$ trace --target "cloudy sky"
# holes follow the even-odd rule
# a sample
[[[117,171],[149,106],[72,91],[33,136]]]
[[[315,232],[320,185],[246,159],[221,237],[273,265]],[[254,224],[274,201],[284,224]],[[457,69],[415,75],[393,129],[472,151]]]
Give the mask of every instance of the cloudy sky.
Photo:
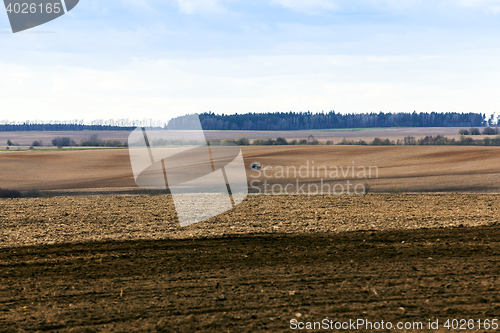
[[[25,33],[11,34],[6,11],[0,12],[0,121],[95,119],[126,118],[135,119],[152,118],[166,121],[175,116],[189,113],[211,111],[216,113],[292,111],[334,111],[342,113],[382,112],[479,112],[489,114],[500,111],[500,0],[252,0],[80,0],[80,4],[69,14]]]

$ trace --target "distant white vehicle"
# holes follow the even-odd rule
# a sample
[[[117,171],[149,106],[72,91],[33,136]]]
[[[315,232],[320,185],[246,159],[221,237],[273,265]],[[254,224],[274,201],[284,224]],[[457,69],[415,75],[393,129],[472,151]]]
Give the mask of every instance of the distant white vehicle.
[[[251,170],[261,170],[262,168],[260,163],[256,162],[255,162],[251,164],[250,167]]]

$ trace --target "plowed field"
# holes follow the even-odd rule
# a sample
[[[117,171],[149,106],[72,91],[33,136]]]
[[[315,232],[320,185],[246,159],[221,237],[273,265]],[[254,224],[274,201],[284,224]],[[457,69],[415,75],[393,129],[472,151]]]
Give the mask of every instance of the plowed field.
[[[444,326],[447,318],[474,319],[476,332],[480,320],[500,318],[500,254],[498,218],[500,195],[456,194],[425,195],[421,194],[393,195],[369,194],[365,196],[250,196],[237,208],[213,219],[181,229],[177,224],[170,196],[68,197],[2,200],[0,216],[0,331],[119,332],[282,332],[291,330],[291,319],[301,323],[326,321],[332,325],[358,319],[384,323],[428,326],[429,321],[439,320],[439,331],[448,331]],[[362,325],[351,331],[367,331]]]
[[[271,184],[294,184],[298,181],[302,184],[319,184],[322,180],[326,183],[344,185],[348,181],[354,184],[363,184],[369,186],[371,192],[389,192],[396,188],[403,192],[465,192],[500,193],[500,147],[433,146],[251,146],[242,148],[249,183],[256,181],[249,189],[255,193],[264,190],[264,180]],[[41,151],[0,153],[0,187],[21,190],[38,189],[44,191],[51,191],[55,194],[109,194],[140,193],[140,189],[135,185],[128,151],[124,149],[112,150],[105,149],[85,151]],[[260,162],[264,169],[260,172],[249,170],[249,165],[254,162]],[[363,168],[367,170],[366,174],[358,174]]]

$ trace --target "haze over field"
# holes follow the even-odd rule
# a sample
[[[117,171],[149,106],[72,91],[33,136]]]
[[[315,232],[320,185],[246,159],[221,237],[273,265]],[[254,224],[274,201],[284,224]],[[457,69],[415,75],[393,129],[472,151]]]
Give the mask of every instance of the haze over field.
[[[318,1],[264,0],[260,1],[222,0],[198,1],[193,0],[109,1],[86,0],[62,18],[21,34],[12,35],[6,14],[0,18],[0,76],[1,120],[20,121],[40,119],[48,120],[128,118],[132,119],[151,118],[166,121],[173,117],[189,113],[211,111],[219,113],[285,111],[390,112],[471,112],[492,113],[497,111],[500,99],[497,89],[500,78],[499,52],[500,38],[499,8],[497,1],[369,1],[326,0]]]

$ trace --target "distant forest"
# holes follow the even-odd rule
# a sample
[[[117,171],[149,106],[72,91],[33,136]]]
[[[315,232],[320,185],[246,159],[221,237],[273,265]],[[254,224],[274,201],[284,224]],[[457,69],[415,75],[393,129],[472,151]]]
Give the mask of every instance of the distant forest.
[[[152,119],[135,120],[123,119],[111,119],[107,120],[100,119],[94,120],[87,124],[82,120],[48,122],[48,123],[40,121],[28,121],[21,123],[10,122],[4,121],[0,123],[0,132],[21,131],[114,131],[119,130],[132,131],[137,127],[160,128],[164,128],[165,124],[160,121],[156,121]]]
[[[257,113],[222,115],[215,114],[211,112],[199,114],[203,130],[251,130],[274,131],[305,130],[334,129],[365,128],[412,127],[474,127],[497,126],[500,117],[495,120],[493,114],[487,121],[485,114],[475,113],[458,113],[454,112],[440,113],[435,112],[429,113],[382,113],[342,114],[331,111],[327,113],[295,112]],[[152,120],[134,121],[122,120],[94,121],[90,124],[85,124],[81,121],[53,123],[33,123],[28,121],[24,123],[0,123],[0,131],[48,131],[121,130],[132,130],[138,127],[146,127],[176,129],[186,129],[185,115],[170,120],[167,125]]]
[[[0,132],[28,131],[85,131],[83,130],[92,131],[104,131],[127,130],[134,130],[136,127],[127,127],[104,125],[92,125],[70,124],[34,124],[25,123],[21,124],[0,124]]]
[[[327,113],[296,112],[280,113],[257,113],[225,115],[218,115],[211,112],[200,114],[201,125],[204,130],[252,130],[275,131],[302,130],[331,129],[367,128],[402,127],[471,127],[496,126],[493,116],[487,121],[484,114],[476,113],[458,113],[454,112],[442,113],[416,113],[388,113],[342,114],[331,111]],[[183,117],[177,117],[169,121],[167,128],[172,129],[186,129],[183,125]]]

